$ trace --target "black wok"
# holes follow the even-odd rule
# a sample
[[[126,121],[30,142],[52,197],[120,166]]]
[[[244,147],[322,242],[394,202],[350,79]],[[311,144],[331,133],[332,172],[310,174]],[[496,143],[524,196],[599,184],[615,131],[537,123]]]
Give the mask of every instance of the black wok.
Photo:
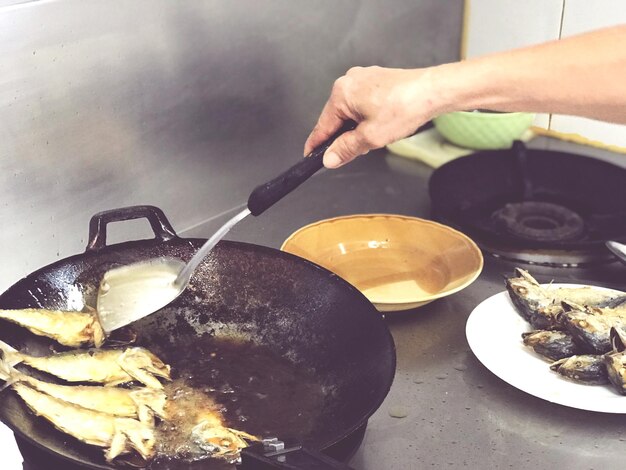
[[[274,429],[280,438],[296,438],[313,450],[324,450],[359,429],[382,403],[391,385],[395,369],[395,351],[392,338],[381,316],[360,292],[336,275],[300,258],[270,248],[235,242],[220,242],[195,273],[187,291],[168,307],[134,324],[133,328],[138,334],[138,343],[151,349],[176,370],[184,369],[202,375],[207,365],[203,352],[216,338],[229,337],[247,338],[294,364],[304,375],[311,376],[326,392],[316,412],[309,410],[308,421],[299,436],[292,428]],[[151,206],[136,206],[100,213],[93,217],[90,224],[89,242],[85,253],[64,259],[41,269],[19,281],[0,296],[0,308],[42,307],[60,309],[76,309],[85,304],[95,306],[96,287],[103,273],[112,267],[159,256],[175,256],[187,261],[205,240],[179,238],[161,211]],[[57,431],[43,419],[35,417],[11,390],[0,394],[0,419],[18,435],[55,456],[89,468],[108,468],[101,450],[84,444]],[[147,217],[156,236],[155,240],[141,240],[106,246],[106,226],[108,222],[132,219]],[[21,328],[2,322],[0,326],[0,339],[29,354],[49,354],[52,341],[33,335]],[[290,400],[270,401],[263,416],[280,415],[288,403],[298,405],[299,396],[293,396]]]

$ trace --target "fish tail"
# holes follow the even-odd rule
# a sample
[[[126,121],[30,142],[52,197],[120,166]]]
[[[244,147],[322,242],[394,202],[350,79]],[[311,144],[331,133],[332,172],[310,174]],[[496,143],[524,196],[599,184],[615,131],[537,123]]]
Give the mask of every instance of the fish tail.
[[[13,385],[14,381],[10,380],[8,380],[1,386],[0,387],[0,393],[12,385]]]
[[[14,348],[8,344],[0,340],[0,364],[6,364],[10,367],[14,366],[19,363],[23,361],[21,354]]]
[[[115,433],[113,436],[110,447],[105,452],[105,457],[108,462],[112,462],[115,458],[124,453],[127,452],[127,437],[121,432],[115,429]]]
[[[4,361],[0,361],[0,380],[6,382],[5,385],[0,388],[0,391],[7,387],[10,381],[11,377],[11,372],[9,367]]]
[[[12,347],[0,341],[0,380],[6,382],[0,388],[0,392],[14,383],[20,380],[21,373],[14,368],[14,365],[21,361],[15,358],[16,352]]]
[[[21,381],[21,373],[5,362],[1,360],[0,365],[0,380],[6,382],[0,386],[0,392],[11,386],[16,383]]]

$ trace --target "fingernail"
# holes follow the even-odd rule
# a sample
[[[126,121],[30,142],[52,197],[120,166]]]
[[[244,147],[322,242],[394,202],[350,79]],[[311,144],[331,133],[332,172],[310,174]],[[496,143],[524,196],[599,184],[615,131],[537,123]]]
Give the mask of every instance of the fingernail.
[[[335,153],[331,152],[327,152],[324,156],[323,160],[324,164],[325,167],[330,168],[336,168],[340,167],[343,163],[342,159]]]

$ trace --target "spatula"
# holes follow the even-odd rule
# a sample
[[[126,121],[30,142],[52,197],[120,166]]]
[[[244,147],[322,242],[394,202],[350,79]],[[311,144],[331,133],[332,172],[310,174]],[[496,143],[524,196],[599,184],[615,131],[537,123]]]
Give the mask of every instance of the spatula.
[[[621,261],[626,265],[626,245],[622,243],[615,241],[607,241],[606,244],[607,248]]]
[[[340,129],[324,143],[299,162],[274,179],[255,188],[249,196],[246,209],[236,215],[222,226],[196,253],[188,263],[172,258],[156,258],[111,269],[104,274],[100,284],[97,299],[97,313],[104,332],[109,333],[140,319],[164,307],[174,300],[187,288],[192,274],[209,252],[228,232],[232,227],[250,214],[258,216],[301,184],[323,167],[323,154],[333,141],[340,135],[357,127],[354,121],[346,121]]]

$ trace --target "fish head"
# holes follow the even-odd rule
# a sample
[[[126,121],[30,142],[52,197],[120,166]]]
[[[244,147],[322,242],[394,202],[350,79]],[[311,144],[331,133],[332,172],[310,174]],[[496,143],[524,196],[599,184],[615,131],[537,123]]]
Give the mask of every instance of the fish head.
[[[522,333],[523,343],[528,346],[533,347],[538,344],[548,341],[550,337],[552,332],[547,330],[534,330]]]
[[[138,408],[146,413],[145,415],[141,417],[140,421],[147,421],[152,413],[163,419],[167,418],[165,409],[167,401],[167,395],[161,390],[147,387],[145,388],[138,388],[130,393],[131,398]]]
[[[604,361],[607,371],[608,378],[618,393],[626,396],[626,352],[613,351],[613,352],[604,355]]]
[[[551,364],[550,368],[561,375],[575,381],[590,384],[604,384],[608,382],[607,374],[603,356],[599,355],[576,355],[562,359]]]
[[[532,276],[522,269],[516,268],[516,277],[508,278],[504,281],[512,301],[522,315],[528,320],[533,313],[540,308],[548,306],[551,302],[544,290]]]
[[[561,311],[557,315],[557,322],[562,325],[570,318],[581,318],[586,317],[589,313],[584,306],[579,305],[571,302],[565,301],[560,301]]]
[[[130,367],[134,369],[140,369],[163,378],[170,379],[170,366],[161,361],[156,355],[146,349],[138,347],[126,349],[124,356],[124,362]]]
[[[245,439],[247,436],[254,437],[245,433],[219,425],[212,419],[200,421],[192,430],[192,441],[212,457],[225,459],[230,462],[239,458],[240,451],[249,445]]]
[[[624,352],[626,349],[626,328],[624,325],[612,326],[609,334],[612,347],[614,352]]]
[[[561,322],[567,332],[571,334],[575,340],[584,350],[598,354],[603,354],[607,352],[611,349],[609,334],[611,324],[611,320],[602,316],[598,316],[579,310],[572,310],[563,314],[561,318]]]

